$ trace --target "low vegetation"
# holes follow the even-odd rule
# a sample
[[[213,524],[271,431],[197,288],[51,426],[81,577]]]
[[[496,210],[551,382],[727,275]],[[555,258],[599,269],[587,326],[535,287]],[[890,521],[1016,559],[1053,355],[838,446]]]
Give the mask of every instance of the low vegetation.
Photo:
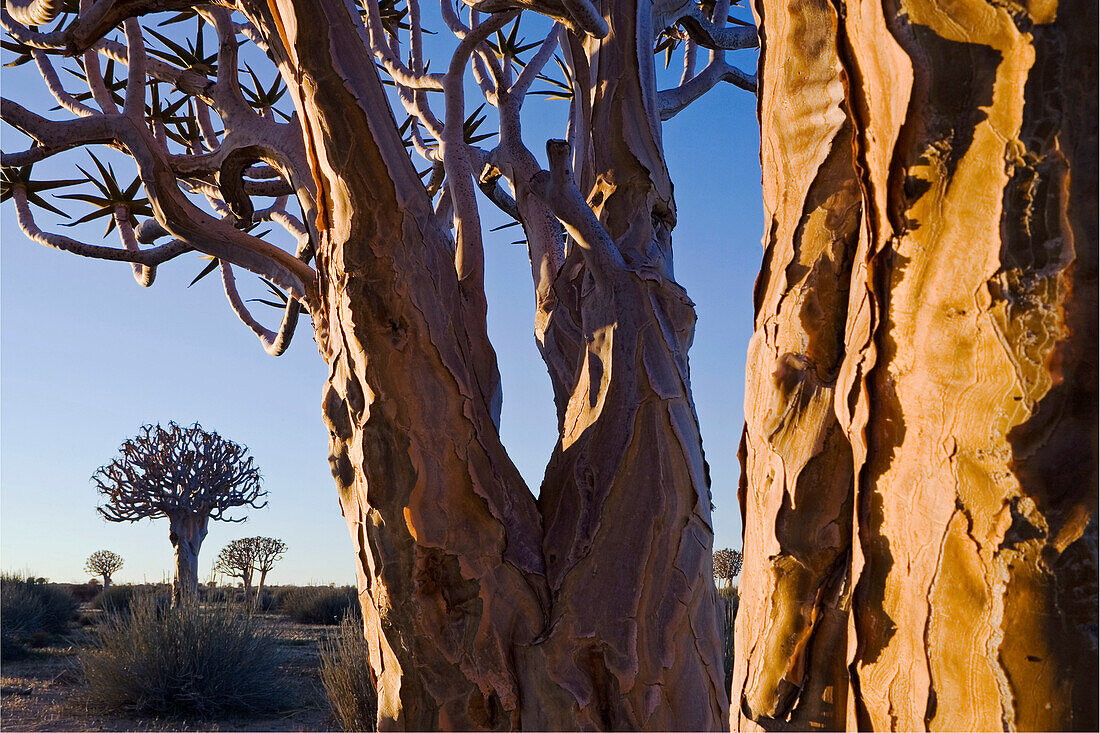
[[[302,624],[337,625],[349,614],[356,615],[360,613],[356,589],[350,586],[338,587],[312,586],[301,587],[295,586],[283,586],[274,593],[275,608],[281,613]]]
[[[103,589],[93,600],[91,604],[92,608],[105,611],[110,614],[128,613],[136,592],[133,586],[116,585]]]
[[[362,621],[349,614],[343,620],[333,636],[321,642],[321,677],[333,716],[344,731],[373,731],[375,727],[377,704],[376,690],[370,676],[369,666],[364,662],[368,657],[368,649],[363,633]]]
[[[199,604],[170,609],[167,585],[112,585],[98,593],[79,618],[88,628],[76,630],[74,588],[86,595],[98,586],[51,584],[40,578],[1,576],[4,664],[25,658],[30,665],[46,664],[60,652],[78,660],[82,675],[68,673],[77,704],[68,708],[138,720],[216,721],[215,728],[228,716],[258,717],[294,715],[306,716],[308,729],[325,729],[334,724],[345,730],[374,730],[378,699],[366,660],[368,654],[356,592],[352,586],[284,586],[264,591],[258,604],[247,603],[240,588],[203,586]],[[737,610],[737,588],[725,587],[719,590],[718,622],[723,634],[723,652],[727,685],[732,675],[733,625]],[[291,657],[295,658],[291,675],[283,668]],[[333,629],[316,629],[317,625],[335,625]],[[46,647],[31,654],[30,647]],[[273,629],[283,629],[278,640]]]
[[[97,643],[79,655],[87,682],[86,699],[90,708],[135,714],[184,717],[207,717],[226,712],[269,712],[281,708],[286,694],[277,682],[278,652],[270,635],[258,629],[252,619],[223,607],[202,609],[196,604],[168,608],[156,603],[156,598],[140,597],[132,603],[131,614],[110,616],[100,628]]]
[[[0,655],[6,662],[26,655],[27,646],[40,646],[50,635],[64,633],[76,612],[77,604],[67,592],[41,578],[27,577],[5,574],[0,577],[0,638],[2,645]]]

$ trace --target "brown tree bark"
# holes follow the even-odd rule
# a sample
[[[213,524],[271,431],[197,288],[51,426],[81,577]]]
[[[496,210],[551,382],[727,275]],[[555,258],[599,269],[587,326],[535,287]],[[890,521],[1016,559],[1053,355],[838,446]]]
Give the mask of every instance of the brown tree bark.
[[[343,2],[276,2],[246,6],[276,52],[302,120],[316,185],[321,309],[314,316],[316,341],[331,370],[324,397],[333,471],[345,517],[358,551],[359,588],[382,729],[716,729],[724,726],[727,708],[711,569],[710,494],[688,379],[686,354],[694,326],[693,305],[672,278],[670,235],[675,212],[657,132],[643,107],[656,98],[651,80],[637,70],[640,55],[651,68],[650,30],[646,3],[617,3],[610,36],[587,49],[603,68],[592,123],[603,131],[636,125],[612,145],[593,149],[593,202],[610,237],[600,242],[576,242],[544,303],[540,340],[555,389],[562,435],[537,502],[502,446],[495,421],[499,376],[486,332],[479,252],[461,251],[431,215],[431,205],[392,121],[366,112],[386,107],[382,85]]]
[[[1094,3],[1072,1],[1042,3],[810,0],[793,5],[761,0],[755,5],[762,36],[760,113],[767,227],[764,262],[755,293],[756,331],[749,349],[741,502],[745,521],[745,571],[740,584],[731,724],[739,729],[1050,730],[1097,728],[1097,167],[1097,11]]]
[[[198,554],[208,531],[209,516],[204,514],[185,513],[169,515],[170,539],[174,549],[175,561],[175,577],[173,581],[172,605],[176,606],[194,599],[198,591]]]

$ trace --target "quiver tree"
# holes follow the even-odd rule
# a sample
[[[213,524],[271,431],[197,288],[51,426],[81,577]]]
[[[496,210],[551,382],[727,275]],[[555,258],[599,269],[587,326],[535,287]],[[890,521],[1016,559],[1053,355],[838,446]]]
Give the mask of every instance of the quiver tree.
[[[252,597],[251,590],[252,580],[255,568],[255,546],[251,538],[235,540],[220,550],[215,566],[216,571],[233,578],[239,578],[244,588],[246,602],[250,602]]]
[[[736,550],[726,548],[713,552],[713,568],[715,580],[720,584],[724,582],[727,588],[732,586],[733,579],[740,574],[742,566],[742,553]]]
[[[356,551],[360,595],[382,728],[716,728],[724,725],[726,707],[711,561],[710,486],[690,387],[687,354],[696,321],[692,303],[673,277],[672,234],[677,210],[661,143],[661,124],[720,82],[754,90],[756,80],[727,61],[726,51],[756,46],[756,31],[724,0],[700,5],[690,0],[469,0],[467,8],[442,0],[437,21],[454,35],[429,70],[419,2],[314,0],[199,5],[173,0],[83,0],[79,8],[51,0],[10,0],[5,23],[16,51],[37,65],[68,118],[57,122],[6,99],[2,119],[35,142],[6,158],[7,188],[25,233],[40,243],[81,255],[127,261],[141,285],[150,284],[156,267],[189,251],[211,258],[201,275],[218,269],[231,307],[271,353],[283,352],[304,309],[329,375],[323,398],[332,472]],[[537,498],[507,455],[498,432],[501,396],[495,355],[487,336],[483,239],[479,207],[487,201],[520,224],[530,257],[535,335],[556,397],[559,437]],[[48,185],[25,167],[77,146],[108,144],[133,158],[147,203],[101,173],[90,203],[116,223],[122,247],[90,245],[42,228],[34,216]],[[536,94],[548,92],[569,104],[564,139],[547,144],[545,170],[523,136],[520,108]],[[250,311],[235,278],[244,269],[264,277],[279,298],[280,326],[269,329]],[[73,95],[56,79],[60,55],[78,55],[90,95]],[[659,90],[653,52],[683,52],[683,74]],[[152,30],[157,20],[196,22],[196,36],[186,45]],[[277,65],[291,113],[279,84],[259,83],[264,54]],[[490,107],[480,116],[465,99],[475,88]],[[520,36],[520,14],[539,37],[533,45]],[[103,60],[126,66],[125,80],[105,71]],[[294,239],[288,250],[278,246],[280,229]],[[260,237],[259,224],[268,222],[277,233]],[[409,155],[428,164],[421,176]]]
[[[97,510],[110,522],[132,522],[147,518],[168,517],[171,541],[175,550],[174,603],[195,594],[198,584],[198,555],[209,521],[244,522],[246,517],[232,518],[224,513],[237,507],[263,508],[267,503],[259,501],[267,494],[261,488],[261,476],[246,448],[223,438],[215,432],[207,432],[197,423],[187,428],[170,421],[167,427],[144,425],[136,437],[126,440],[119,449],[119,456],[95,472],[92,480],[106,500]]]
[[[255,558],[254,565],[259,574],[256,596],[258,604],[265,584],[267,575],[273,568],[276,562],[280,559],[288,549],[286,543],[279,539],[268,537],[253,537],[252,541],[255,549]]]
[[[255,597],[258,602],[266,581],[267,574],[272,570],[275,564],[287,550],[285,542],[276,538],[264,537],[250,537],[233,541],[220,551],[215,569],[231,577],[240,578],[244,586],[246,599],[252,599],[251,585],[256,572],[260,572]]]
[[[103,580],[103,588],[110,587],[112,575],[123,566],[124,562],[122,557],[116,553],[108,550],[99,550],[91,554],[86,562],[85,568],[88,573],[94,575],[102,576]]]
[[[745,573],[741,580],[731,707],[734,729],[1096,730],[1097,714],[1097,4],[1074,0],[1043,3],[913,0],[886,3],[758,1],[763,44],[760,108],[766,226],[764,265],[755,291],[755,333],[749,348],[743,488]]]

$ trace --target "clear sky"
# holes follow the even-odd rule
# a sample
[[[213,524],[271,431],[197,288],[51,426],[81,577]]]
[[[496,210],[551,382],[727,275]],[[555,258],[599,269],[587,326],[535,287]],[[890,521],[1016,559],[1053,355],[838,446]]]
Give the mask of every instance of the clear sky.
[[[248,447],[264,475],[269,506],[235,514],[249,518],[242,524],[212,522],[199,559],[201,580],[207,580],[217,551],[234,539],[258,534],[283,538],[290,550],[269,576],[269,583],[354,583],[354,553],[327,464],[327,434],[319,410],[325,371],[305,317],[287,354],[272,359],[230,310],[216,275],[186,287],[206,263],[191,253],[162,266],[151,289],[138,288],[127,265],[86,259],[40,247],[22,236],[9,201],[0,212],[0,568],[64,582],[85,582],[84,561],[95,549],[112,549],[126,559],[115,582],[151,582],[172,577],[172,552],[166,519],[115,525],[100,519],[90,478],[144,422],[196,422]],[[740,547],[737,449],[743,421],[744,364],[751,329],[752,287],[760,263],[762,220],[758,132],[753,95],[723,84],[664,125],[665,147],[675,189],[679,221],[674,233],[676,277],[696,303],[698,323],[690,358],[693,389],[713,484],[715,547]],[[486,251],[490,333],[499,358],[504,388],[502,431],[505,444],[530,486],[537,489],[556,437],[551,389],[533,340],[533,299],[525,248],[509,244],[518,228],[487,234]],[[29,65],[3,71],[3,94],[41,113],[53,107]],[[530,98],[531,106],[556,105],[549,114],[526,112],[525,137],[533,151],[541,151],[545,139],[565,134],[547,123],[563,114],[565,103]],[[61,232],[98,244],[105,225],[96,223]],[[21,150],[21,137],[4,128],[3,150]],[[730,58],[750,72],[756,66],[752,52],[739,52]],[[81,177],[69,162],[51,174],[57,178]],[[502,222],[483,204],[488,227]],[[269,308],[255,312],[273,326]],[[132,167],[119,180],[131,181]]]

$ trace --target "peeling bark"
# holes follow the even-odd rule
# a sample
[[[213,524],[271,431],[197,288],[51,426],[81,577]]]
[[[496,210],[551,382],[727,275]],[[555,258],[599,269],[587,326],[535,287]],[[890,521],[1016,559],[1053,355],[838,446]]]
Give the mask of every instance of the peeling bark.
[[[1097,330],[1096,7],[1079,1],[1033,4],[907,0],[885,4],[816,0],[792,6],[760,0],[755,9],[763,31],[760,110],[767,236],[756,296],[756,329],[749,351],[741,499],[745,521],[745,572],[741,580],[731,721],[735,729],[873,728],[894,730],[1093,729],[1097,726]]]
[[[648,3],[617,3],[607,38],[589,40],[585,52],[602,65],[598,78],[617,82],[593,84],[592,127],[607,143],[594,145],[596,187],[589,198],[609,239],[595,244],[579,231],[565,261],[539,293],[538,339],[557,397],[561,435],[537,501],[502,447],[496,424],[498,374],[486,333],[484,294],[456,270],[455,242],[439,224],[392,121],[367,113],[387,104],[377,72],[342,3],[275,1],[246,6],[273,49],[298,107],[318,194],[316,223],[321,307],[313,314],[317,342],[331,370],[323,398],[334,479],[358,555],[359,586],[372,673],[377,682],[379,729],[719,729],[727,715],[712,569],[709,482],[689,387],[687,353],[694,326],[693,303],[672,279],[670,234],[675,210],[660,148],[653,82],[637,69],[653,67]],[[538,185],[519,180],[521,208],[543,218],[546,210],[527,197]],[[607,130],[634,125],[625,143]]]

